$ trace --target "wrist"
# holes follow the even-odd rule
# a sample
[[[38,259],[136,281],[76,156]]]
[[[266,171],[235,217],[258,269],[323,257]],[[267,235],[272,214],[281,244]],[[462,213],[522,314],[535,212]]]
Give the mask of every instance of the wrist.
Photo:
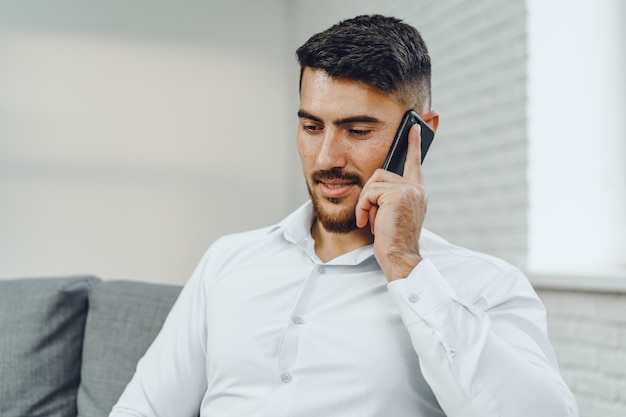
[[[388,272],[385,272],[388,282],[391,282],[400,279],[404,279],[408,277],[415,268],[422,260],[421,256],[417,255],[406,257],[399,259],[390,267]]]

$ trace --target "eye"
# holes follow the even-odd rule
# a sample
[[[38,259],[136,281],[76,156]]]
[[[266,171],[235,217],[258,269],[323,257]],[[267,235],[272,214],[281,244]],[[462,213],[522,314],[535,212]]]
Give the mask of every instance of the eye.
[[[358,137],[365,137],[369,135],[372,131],[371,130],[353,129],[349,129],[348,132],[350,135]]]
[[[316,124],[302,124],[301,127],[302,130],[307,133],[314,134],[312,133],[317,133],[323,130],[323,127]]]

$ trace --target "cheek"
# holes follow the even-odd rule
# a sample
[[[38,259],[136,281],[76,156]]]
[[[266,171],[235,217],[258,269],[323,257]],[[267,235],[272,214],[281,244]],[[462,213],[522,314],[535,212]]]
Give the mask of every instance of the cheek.
[[[360,167],[361,172],[367,173],[368,178],[373,174],[376,169],[381,168],[388,152],[389,146],[384,140],[375,144],[362,151],[355,150],[353,154],[355,159],[355,164]]]
[[[316,152],[309,144],[307,147],[307,143],[299,138],[297,140],[297,148],[300,159],[303,167],[306,171],[313,162],[315,157]]]
[[[316,158],[317,158],[317,151],[310,141],[305,141],[298,139],[297,143],[298,149],[298,154],[300,157],[300,164],[304,173],[307,178],[313,169],[314,170]]]
[[[392,139],[386,140],[386,135],[381,135],[382,137],[375,138],[371,140],[361,142],[357,141],[351,143],[349,142],[343,144],[343,154],[347,160],[347,169],[353,171],[357,171],[366,179],[370,177],[376,169],[381,168],[388,152]],[[304,171],[308,172],[315,167],[317,158],[319,151],[317,142],[315,141],[304,139],[299,136],[297,138],[297,148]]]

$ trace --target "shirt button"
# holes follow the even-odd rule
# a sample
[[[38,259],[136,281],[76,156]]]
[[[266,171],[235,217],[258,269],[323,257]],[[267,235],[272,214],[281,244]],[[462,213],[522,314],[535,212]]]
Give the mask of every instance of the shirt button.
[[[408,295],[408,300],[410,303],[414,303],[418,302],[420,298],[418,294],[414,293],[412,293]]]
[[[304,321],[301,317],[295,316],[292,318],[292,322],[295,324],[299,325],[304,323]]]
[[[323,274],[327,273],[326,272],[326,270],[325,266],[321,265],[318,268],[318,273]]]
[[[281,380],[283,383],[287,383],[291,382],[292,378],[290,374],[286,373],[281,375]]]
[[[452,358],[456,356],[456,350],[451,348],[448,351],[448,355]]]

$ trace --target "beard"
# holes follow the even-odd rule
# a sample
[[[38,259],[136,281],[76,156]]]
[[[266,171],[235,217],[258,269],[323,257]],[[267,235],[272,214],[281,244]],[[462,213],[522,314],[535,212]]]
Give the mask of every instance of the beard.
[[[357,229],[355,209],[356,203],[347,207],[341,207],[340,205],[346,198],[330,198],[316,195],[312,190],[311,186],[307,181],[307,187],[312,203],[316,218],[321,224],[326,231],[339,234],[347,234]],[[345,172],[338,168],[330,170],[322,170],[314,172],[311,176],[311,184],[317,184],[325,180],[330,180],[337,179],[346,180],[362,187],[364,182],[358,175]],[[333,204],[336,210],[329,210],[323,203],[324,201]]]

